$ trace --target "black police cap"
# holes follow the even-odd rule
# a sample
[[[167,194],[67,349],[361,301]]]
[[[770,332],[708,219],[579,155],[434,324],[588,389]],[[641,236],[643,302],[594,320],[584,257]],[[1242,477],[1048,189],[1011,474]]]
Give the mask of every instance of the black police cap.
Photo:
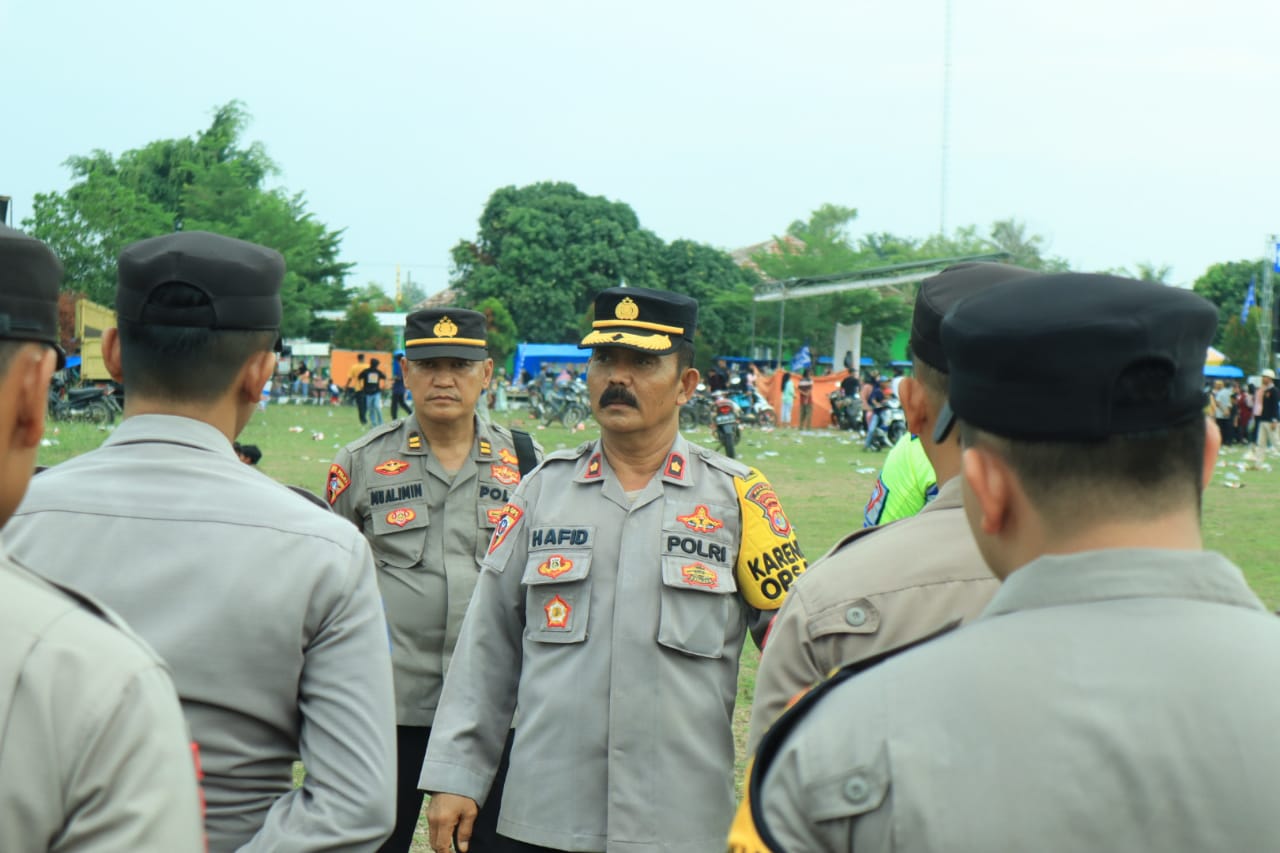
[[[469,360],[482,360],[488,358],[487,341],[487,321],[485,315],[475,311],[457,308],[425,309],[412,313],[406,318],[405,337],[405,352],[408,360],[422,360],[434,358],[453,358]]]
[[[941,335],[942,321],[947,312],[962,299],[1002,282],[1037,275],[1031,271],[1009,264],[968,262],[948,267],[936,275],[924,280],[918,290],[913,314],[910,341],[911,353],[930,366],[944,373],[948,371]]]
[[[59,344],[58,319],[58,292],[63,273],[62,265],[47,244],[14,229],[0,224],[0,339],[46,343],[58,352],[58,367],[65,365],[65,355]]]
[[[950,373],[949,403],[940,417],[934,440],[943,441],[957,417],[994,434],[1018,440],[1088,442],[1115,435],[1169,428],[1203,416],[1204,394],[1202,388],[1205,353],[1216,329],[1218,314],[1214,305],[1187,290],[1106,275],[1060,274],[1005,282],[963,300],[943,318],[942,338]],[[1118,395],[1118,380],[1125,371],[1146,366],[1154,367],[1140,400]]]
[[[285,271],[284,259],[278,252],[253,243],[206,232],[193,231],[169,234],[136,242],[126,247],[119,257],[116,308],[119,319],[149,325],[236,330],[272,330],[280,327],[282,312],[280,293]],[[186,284],[203,292],[209,299],[208,305],[173,307],[151,303],[151,296],[158,287],[172,283]]]
[[[601,346],[618,346],[655,354],[667,354],[673,352],[681,340],[692,343],[697,324],[698,302],[692,298],[678,293],[635,287],[618,287],[601,291],[595,299],[593,329],[579,344],[580,349]]]

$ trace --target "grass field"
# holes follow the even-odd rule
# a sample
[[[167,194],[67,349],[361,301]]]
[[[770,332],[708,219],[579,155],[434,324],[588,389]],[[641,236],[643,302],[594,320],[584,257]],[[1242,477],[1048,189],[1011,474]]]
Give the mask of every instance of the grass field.
[[[867,468],[878,468],[883,455],[863,453],[861,447],[834,431],[806,433],[784,430],[769,432],[746,430],[738,458],[762,470],[773,483],[810,559],[818,557],[845,533],[861,525],[861,511],[876,475]],[[1259,597],[1273,610],[1280,606],[1280,540],[1271,518],[1280,489],[1280,459],[1275,472],[1238,470],[1244,454],[1240,448],[1227,448],[1204,500],[1204,536],[1206,548],[1221,552],[1240,566]],[[362,434],[354,408],[272,405],[267,411],[256,413],[240,439],[263,449],[262,471],[282,482],[306,487],[322,495],[328,466],[338,448]],[[89,425],[49,423],[39,462],[49,466],[95,447],[106,437],[105,431]],[[530,430],[548,451],[573,446],[594,434],[594,422],[588,422],[586,432],[572,433],[558,426],[541,429],[516,413],[499,417],[500,422]],[[759,655],[749,642],[742,658],[735,726],[741,755]],[[427,851],[424,819],[414,851]],[[715,446],[705,428],[691,438],[699,443]],[[738,775],[740,784],[744,762],[739,758]]]

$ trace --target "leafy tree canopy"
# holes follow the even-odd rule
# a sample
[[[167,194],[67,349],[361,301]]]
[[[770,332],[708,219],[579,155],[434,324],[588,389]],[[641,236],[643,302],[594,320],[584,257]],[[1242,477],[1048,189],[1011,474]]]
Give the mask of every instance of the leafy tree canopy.
[[[1261,309],[1254,307],[1248,311],[1245,322],[1241,322],[1239,311],[1231,317],[1223,330],[1221,350],[1225,356],[1228,363],[1239,367],[1248,374],[1258,374],[1262,367],[1258,362],[1259,352]]]
[[[477,304],[474,309],[485,315],[487,323],[487,342],[490,355],[496,366],[503,366],[515,351],[518,341],[518,335],[516,323],[502,301],[491,296]]]
[[[114,157],[101,149],[65,161],[76,182],[64,193],[36,194],[32,216],[22,223],[29,232],[50,244],[66,268],[64,289],[82,291],[99,304],[114,305],[117,257],[130,242],[178,230],[204,230],[240,238],[276,249],[284,255],[288,267],[281,295],[285,311],[281,330],[286,337],[305,336],[312,332],[313,310],[343,308],[348,302],[343,280],[351,265],[338,261],[341,231],[329,230],[309,213],[302,195],[265,187],[266,179],[279,171],[258,142],[246,145],[241,140],[249,118],[242,103],[233,101],[216,109],[210,126],[191,137],[156,141]]]
[[[1222,347],[1227,326],[1233,317],[1238,320],[1252,279],[1257,278],[1257,300],[1261,299],[1262,278],[1259,261],[1242,260],[1215,264],[1193,283],[1193,291],[1214,303],[1219,308],[1219,320],[1217,333],[1215,337],[1215,346]],[[1247,363],[1255,362],[1257,357],[1255,353]]]
[[[368,302],[358,302],[350,305],[345,316],[334,325],[332,336],[333,347],[344,349],[391,350],[393,346],[392,333],[380,325],[376,317],[374,308]]]

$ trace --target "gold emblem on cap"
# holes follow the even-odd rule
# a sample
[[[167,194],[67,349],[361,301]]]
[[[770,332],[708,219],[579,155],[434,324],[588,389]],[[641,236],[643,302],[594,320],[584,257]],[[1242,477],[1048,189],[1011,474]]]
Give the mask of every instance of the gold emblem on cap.
[[[450,320],[447,315],[438,320],[433,329],[433,332],[436,337],[445,338],[452,338],[456,336],[458,332],[458,328],[456,324]]]
[[[635,302],[629,296],[622,299],[615,308],[615,318],[622,320],[636,320],[639,316],[639,309]]]

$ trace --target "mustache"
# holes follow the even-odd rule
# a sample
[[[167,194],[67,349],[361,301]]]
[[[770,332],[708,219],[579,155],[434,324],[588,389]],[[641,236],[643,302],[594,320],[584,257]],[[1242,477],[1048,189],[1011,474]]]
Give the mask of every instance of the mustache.
[[[621,403],[633,407],[638,408],[638,401],[635,396],[625,388],[621,386],[609,386],[601,395],[598,402],[598,406],[603,408],[614,403]]]

